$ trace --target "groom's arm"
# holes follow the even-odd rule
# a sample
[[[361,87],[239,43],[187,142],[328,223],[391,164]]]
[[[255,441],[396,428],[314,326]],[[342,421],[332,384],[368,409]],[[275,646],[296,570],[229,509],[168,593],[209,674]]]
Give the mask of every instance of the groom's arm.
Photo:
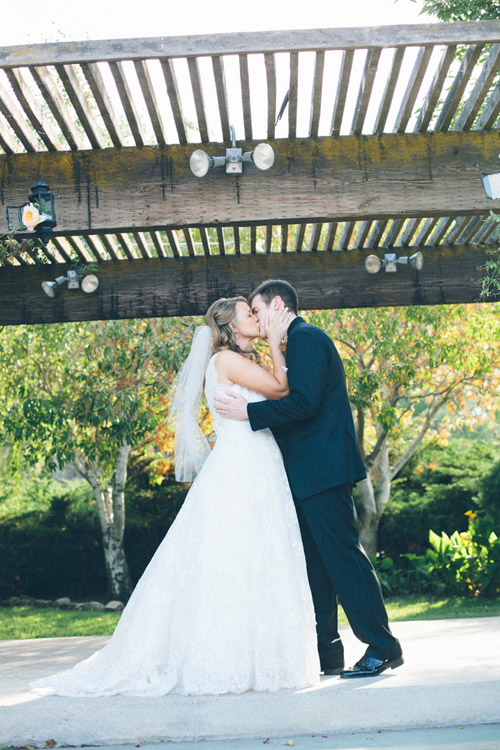
[[[281,399],[249,403],[247,408],[249,421],[253,430],[282,427],[310,419],[318,412],[322,404],[327,384],[328,360],[327,350],[320,336],[316,336],[313,332],[306,330],[295,332],[290,338],[287,345],[287,357],[288,379],[290,392],[288,396]]]

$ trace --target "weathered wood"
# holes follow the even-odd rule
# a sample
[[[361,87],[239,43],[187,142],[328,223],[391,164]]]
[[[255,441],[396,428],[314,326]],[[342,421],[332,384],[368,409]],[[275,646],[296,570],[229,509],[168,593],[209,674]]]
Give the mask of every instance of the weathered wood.
[[[323,84],[325,57],[325,52],[321,50],[315,54],[315,65],[313,85],[311,96],[311,110],[309,128],[309,135],[315,139],[318,135],[318,131],[321,109],[321,103]]]
[[[239,67],[241,91],[243,116],[244,134],[245,140],[252,140],[252,121],[251,110],[250,93],[249,74],[248,59],[247,55],[239,55]]]
[[[18,45],[0,49],[0,67],[65,64],[104,61],[132,60],[162,57],[184,57],[223,54],[260,53],[297,50],[344,49],[407,46],[430,44],[483,44],[500,41],[500,21],[479,21],[472,23],[463,22],[342,28],[238,33],[124,39]]]
[[[78,78],[71,64],[66,65],[56,65],[56,71],[76,112],[78,118],[93,149],[98,149],[106,147],[106,143],[89,103],[86,98]]]
[[[276,157],[273,169],[261,173],[250,162],[244,165],[244,174],[237,178],[215,169],[202,179],[195,178],[189,170],[189,157],[194,148],[185,146],[106,149],[79,153],[67,152],[42,153],[37,156],[37,170],[54,192],[57,209],[57,234],[104,233],[112,234],[129,231],[226,224],[323,222],[410,217],[456,216],[488,213],[498,202],[486,199],[479,174],[498,171],[500,132],[457,132],[344,137],[272,142]],[[35,175],[30,154],[0,155],[0,197],[4,205],[15,205],[23,202]],[[4,231],[5,214],[0,211],[0,232]],[[253,144],[241,144],[245,150],[252,150]]]
[[[136,146],[143,146],[146,141],[146,136],[141,121],[140,115],[137,109],[132,91],[128,80],[123,62],[110,62],[110,68],[126,118]]]
[[[394,124],[393,130],[400,133],[405,132],[415,104],[416,98],[426,72],[432,52],[432,47],[420,47],[403,99],[399,111]]]
[[[457,130],[470,129],[489,90],[498,73],[500,65],[500,44],[493,45],[487,60],[472,91],[467,100],[463,109],[454,125],[453,129]]]
[[[365,118],[372,91],[381,51],[380,49],[369,49],[367,52],[363,72],[360,83],[349,134],[361,135],[363,128]]]
[[[206,111],[199,67],[199,59],[188,58],[188,68],[195,106],[201,143],[207,143],[209,140],[207,123],[206,118]]]
[[[64,266],[54,270],[44,267],[5,267],[0,269],[0,325],[61,322],[66,321],[204,314],[211,302],[221,296],[246,295],[259,283],[267,278],[285,278],[297,288],[301,309],[363,307],[456,303],[477,301],[482,273],[480,267],[487,257],[483,249],[472,246],[441,247],[424,250],[424,266],[421,272],[399,265],[397,273],[388,274],[383,271],[371,276],[364,269],[364,259],[370,251],[298,253],[263,253],[216,257],[190,257],[142,260],[126,263],[104,262],[99,267],[99,289],[90,296],[78,290],[68,290],[64,284],[55,299],[48,298],[39,287],[41,283],[65,272]],[[403,254],[412,254],[413,248],[408,248]]]
[[[276,73],[275,68],[274,55],[270,53],[265,55],[265,63],[267,87],[267,104],[268,108],[267,115],[267,130],[268,138],[274,139],[275,135],[275,119],[277,115],[276,106]]]
[[[230,128],[227,89],[222,57],[216,55],[212,60],[213,69],[217,95],[219,113],[221,124],[223,140],[228,143],[231,142],[231,135]]]
[[[444,49],[440,60],[424,101],[421,106],[414,130],[416,132],[426,131],[436,108],[443,86],[456,53],[456,45],[449,45]]]
[[[351,75],[354,51],[349,49],[342,52],[342,58],[337,87],[331,122],[330,135],[335,136],[340,133],[349,83]]]
[[[13,69],[7,69],[5,72],[14,93],[25,114],[28,121],[49,151],[57,150],[61,150],[63,147],[58,135],[53,126],[42,111],[40,104],[33,95],[25,79],[24,79],[22,70]]]
[[[391,65],[391,69],[386,81],[385,87],[381,98],[380,105],[374,123],[373,132],[379,134],[384,132],[387,119],[390,110],[395,89],[400,72],[405,50],[404,48],[400,47],[395,49]]]
[[[467,51],[464,56],[458,72],[454,79],[437,119],[434,130],[439,131],[447,130],[455,115],[463,94],[476,65],[478,61],[483,48],[479,45],[472,45]]]
[[[49,68],[41,67],[31,67],[30,71],[44,99],[69,146],[73,150],[78,150],[86,147],[86,139],[78,129],[62,95],[58,88],[56,80]]]

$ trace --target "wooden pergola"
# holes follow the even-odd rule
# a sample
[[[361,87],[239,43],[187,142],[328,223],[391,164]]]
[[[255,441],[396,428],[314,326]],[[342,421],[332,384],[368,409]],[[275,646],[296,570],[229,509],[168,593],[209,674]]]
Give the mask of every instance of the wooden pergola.
[[[0,191],[2,206],[25,203],[31,185],[41,176],[55,194],[58,223],[50,243],[39,246],[45,262],[41,266],[32,250],[5,262],[0,271],[0,324],[201,314],[216,297],[245,293],[266,277],[286,278],[297,287],[303,308],[326,308],[476,302],[487,250],[498,242],[498,226],[488,214],[500,204],[485,197],[480,174],[500,171],[500,20],[471,23],[333,29],[60,43],[0,49]],[[247,152],[265,140],[275,149],[275,164],[264,173],[249,162],[237,177],[215,168],[200,180],[190,172],[189,157],[197,147],[219,157],[230,144],[233,124],[238,146]],[[72,261],[97,264],[99,291],[89,295],[63,287],[53,300],[42,292],[40,282],[64,275]],[[422,270],[398,265],[398,273],[367,274],[363,263],[368,254],[410,256],[420,250],[425,258]],[[0,232],[7,232],[5,213],[1,212]]]

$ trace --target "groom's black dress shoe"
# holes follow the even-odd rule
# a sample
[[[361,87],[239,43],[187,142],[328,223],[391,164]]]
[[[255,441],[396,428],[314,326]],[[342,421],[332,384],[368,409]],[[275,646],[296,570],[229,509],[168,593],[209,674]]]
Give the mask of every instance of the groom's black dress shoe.
[[[404,660],[401,654],[397,656],[383,660],[372,657],[365,656],[350,669],[344,670],[340,672],[340,678],[346,678],[372,677],[378,675],[386,669],[393,669],[403,664]]]

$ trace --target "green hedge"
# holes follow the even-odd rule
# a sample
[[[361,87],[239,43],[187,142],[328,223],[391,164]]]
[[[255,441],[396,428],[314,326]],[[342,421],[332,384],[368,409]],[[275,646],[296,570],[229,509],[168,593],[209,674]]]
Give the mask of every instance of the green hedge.
[[[0,599],[21,594],[47,599],[68,596],[75,600],[104,599],[107,587],[97,510],[89,490],[83,485],[67,494],[46,498],[41,509],[20,515],[0,519]],[[147,488],[131,484],[126,491],[127,522],[124,545],[133,580],[138,579],[167,531],[183,501],[187,486],[167,482],[159,487]]]

